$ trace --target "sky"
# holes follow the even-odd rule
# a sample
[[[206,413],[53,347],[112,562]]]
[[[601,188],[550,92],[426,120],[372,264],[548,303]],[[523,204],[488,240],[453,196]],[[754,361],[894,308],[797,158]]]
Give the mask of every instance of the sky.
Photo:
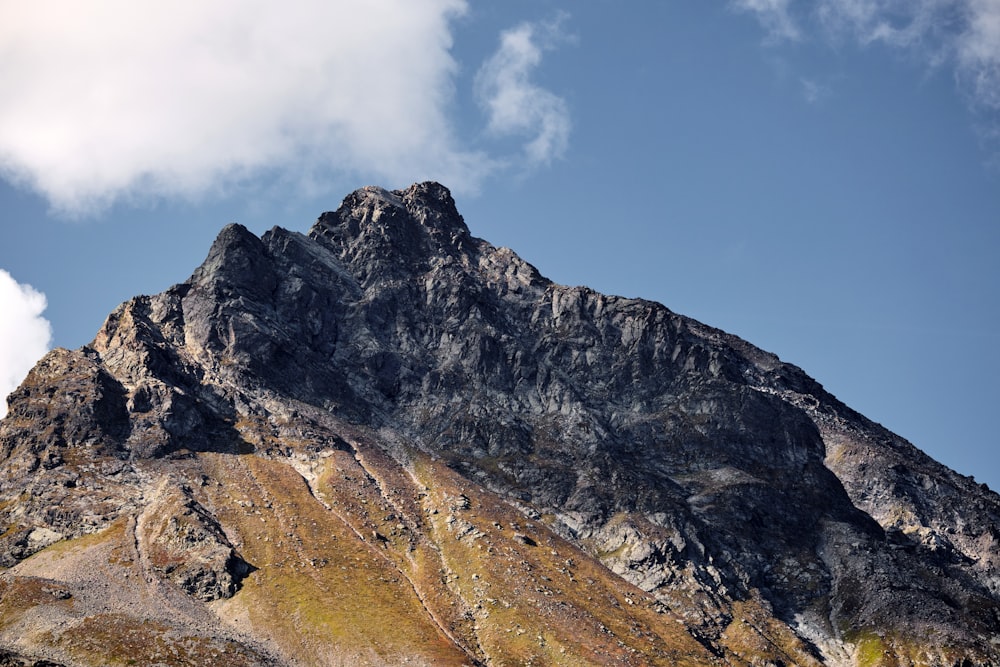
[[[87,345],[109,312],[133,295],[157,293],[189,277],[224,224],[236,220],[259,234],[276,225],[302,232],[357,187],[373,184],[395,189],[432,178],[450,187],[473,234],[514,250],[555,282],[648,299],[748,340],[805,370],[841,400],[956,470],[1000,491],[1000,442],[994,422],[1000,395],[1000,0],[637,0],[626,4],[606,0],[303,0],[290,4],[256,0],[166,3],[139,1],[0,0],[0,353],[0,396],[12,391],[46,349]]]

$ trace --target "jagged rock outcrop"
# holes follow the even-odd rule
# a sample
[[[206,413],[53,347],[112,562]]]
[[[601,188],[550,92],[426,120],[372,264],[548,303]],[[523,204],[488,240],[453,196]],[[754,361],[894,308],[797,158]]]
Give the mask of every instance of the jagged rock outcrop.
[[[185,483],[169,478],[164,479],[138,518],[136,533],[138,552],[149,568],[162,577],[168,578],[182,590],[200,600],[207,601],[230,597],[236,592],[238,583],[251,569],[232,546],[219,523],[193,496],[192,490]]]
[[[236,224],[225,227],[192,278],[156,296],[134,298],[112,313],[90,347],[50,352],[11,397],[9,415],[0,425],[0,560],[0,647],[69,664],[96,664],[87,638],[115,628],[169,638],[145,643],[146,658],[183,654],[187,664],[208,664],[225,653],[233,664],[396,664],[405,656],[430,664],[992,664],[1000,661],[1000,496],[928,458],[905,441],[846,407],[803,372],[746,342],[649,302],[553,284],[511,251],[472,237],[446,187],[426,182],[398,192],[363,187],[319,219],[306,236],[276,227],[260,238]],[[40,580],[59,582],[71,597],[53,601],[32,587]],[[119,598],[112,608],[96,600],[98,581]]]

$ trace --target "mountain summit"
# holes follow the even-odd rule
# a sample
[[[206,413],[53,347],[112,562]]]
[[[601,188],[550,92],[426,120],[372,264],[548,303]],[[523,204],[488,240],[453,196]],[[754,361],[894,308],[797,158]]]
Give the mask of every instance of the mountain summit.
[[[259,238],[238,224],[225,227],[192,277],[158,295],[136,297],[113,311],[90,346],[50,352],[11,396],[0,438],[0,663],[15,665],[396,665],[1000,665],[1000,496],[934,461],[901,438],[846,407],[801,370],[740,339],[672,312],[660,304],[554,284],[514,253],[472,236],[446,187],[424,182],[399,191],[363,187],[318,220],[306,236],[275,227]]]

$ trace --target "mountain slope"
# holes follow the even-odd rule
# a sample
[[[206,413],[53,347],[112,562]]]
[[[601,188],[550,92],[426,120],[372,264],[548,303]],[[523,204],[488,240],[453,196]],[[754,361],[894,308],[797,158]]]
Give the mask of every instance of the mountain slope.
[[[156,296],[134,298],[112,313],[90,347],[50,352],[9,399],[9,415],[0,425],[0,559],[0,641],[17,660],[39,657],[65,664],[107,664],[98,660],[209,664],[222,654],[234,664],[658,664],[984,664],[1000,662],[1000,497],[928,458],[909,444],[843,405],[800,370],[739,339],[647,302],[553,284],[515,254],[472,237],[446,188],[426,182],[401,191],[358,189],[304,235],[276,228],[259,238],[235,224],[225,227],[192,278]]]

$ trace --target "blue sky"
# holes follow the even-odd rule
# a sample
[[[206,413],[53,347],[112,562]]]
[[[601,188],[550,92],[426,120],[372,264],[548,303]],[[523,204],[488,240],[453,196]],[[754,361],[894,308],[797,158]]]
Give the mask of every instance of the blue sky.
[[[474,235],[511,247],[556,282],[649,299],[738,335],[805,369],[839,398],[964,474],[1000,489],[1000,443],[992,420],[1000,400],[1000,0],[780,0],[588,2],[454,0],[278,3],[221,1],[209,3],[40,2],[0,4],[0,299],[0,394],[10,391],[47,347],[85,345],[115,305],[137,294],[158,292],[190,275],[222,225],[235,219],[260,234],[275,224],[301,232],[351,190],[370,183],[393,188],[432,178],[450,186]]]

